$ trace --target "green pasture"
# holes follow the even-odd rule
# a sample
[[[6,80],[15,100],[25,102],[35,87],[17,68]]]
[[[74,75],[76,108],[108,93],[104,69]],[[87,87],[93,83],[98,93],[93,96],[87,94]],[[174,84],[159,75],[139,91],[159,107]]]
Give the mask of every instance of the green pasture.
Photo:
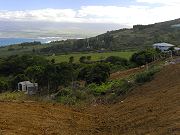
[[[50,60],[55,59],[56,64],[57,63],[64,62],[68,62],[70,57],[72,56],[74,57],[74,61],[77,62],[78,62],[80,57],[83,56],[91,56],[91,60],[94,61],[98,60],[102,60],[110,56],[117,56],[128,59],[131,57],[134,52],[132,51],[126,51],[124,52],[111,52],[97,53],[99,52],[93,53],[94,52],[88,53],[71,53],[64,55],[57,55],[47,56],[47,59]]]

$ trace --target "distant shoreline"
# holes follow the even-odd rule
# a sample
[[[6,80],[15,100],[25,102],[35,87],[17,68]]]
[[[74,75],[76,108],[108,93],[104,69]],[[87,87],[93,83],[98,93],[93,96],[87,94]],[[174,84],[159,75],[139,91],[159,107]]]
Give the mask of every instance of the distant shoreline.
[[[37,41],[43,43],[48,43],[52,41],[60,40],[60,39],[52,37],[53,38],[49,37],[47,38],[0,38],[0,46],[6,46],[18,44],[25,42],[32,42]]]

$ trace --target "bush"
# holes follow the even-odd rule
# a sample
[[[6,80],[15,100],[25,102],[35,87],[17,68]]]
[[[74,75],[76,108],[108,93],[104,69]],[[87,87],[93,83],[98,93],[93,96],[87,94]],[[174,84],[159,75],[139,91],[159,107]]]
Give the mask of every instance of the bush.
[[[94,83],[89,85],[88,88],[93,95],[104,95],[107,91],[111,89],[112,85],[109,81],[108,83],[104,83],[100,85],[98,85]]]
[[[109,82],[101,84],[101,85],[94,84],[90,84],[88,87],[88,88],[92,93],[93,94],[97,96],[98,95],[104,95],[108,93],[115,93],[117,95],[123,94],[127,92],[132,85],[131,84],[131,83],[126,80],[116,80]]]
[[[72,95],[72,90],[69,88],[65,88],[63,89],[59,92],[58,96],[65,96]]]
[[[96,84],[100,84],[104,82],[106,82],[109,77],[110,73],[110,69],[109,64],[103,63],[98,63],[94,64],[88,65],[81,69],[81,71],[79,73],[78,78],[87,82],[87,84],[96,83]]]
[[[59,102],[63,104],[70,105],[75,105],[77,101],[76,102],[76,97],[74,97],[67,95],[69,96],[61,96],[57,98],[57,102]]]
[[[78,90],[74,90],[70,88],[64,88],[58,95],[56,100],[58,100],[56,101],[64,104],[72,105],[76,105],[74,104],[78,103],[78,101],[82,100],[86,100],[86,99],[88,96],[86,92],[84,91]]]
[[[1,93],[0,96],[0,101],[8,101],[17,100],[21,101],[25,100],[26,97],[23,92],[4,92],[6,93]]]
[[[8,83],[6,81],[2,80],[0,80],[0,92],[6,91],[8,88]]]
[[[146,49],[148,50],[144,50],[133,54],[131,58],[131,61],[139,65],[146,65],[144,64],[149,63],[153,61],[154,56],[158,54],[158,53],[159,52],[154,49]]]
[[[106,59],[106,60],[104,61],[109,62],[112,64],[116,65],[127,66],[128,64],[128,60],[127,59],[116,56],[111,56],[107,58]]]
[[[134,84],[126,80],[122,80],[118,83],[114,84],[114,87],[116,96],[124,95],[125,94],[130,91],[130,89],[133,85]]]
[[[152,80],[155,73],[159,71],[159,70],[160,69],[155,67],[147,71],[145,71],[136,75],[135,80],[135,82],[140,83],[144,83]]]

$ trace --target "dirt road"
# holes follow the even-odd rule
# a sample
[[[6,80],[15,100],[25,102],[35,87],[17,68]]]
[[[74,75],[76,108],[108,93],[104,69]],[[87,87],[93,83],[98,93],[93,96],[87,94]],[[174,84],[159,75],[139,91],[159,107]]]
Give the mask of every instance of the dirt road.
[[[179,135],[180,133],[180,64],[176,65],[172,65],[168,66],[155,76],[155,79],[151,82],[137,88],[131,93],[128,96],[124,101],[111,105],[104,105],[92,106],[82,109],[75,109],[61,105],[56,104],[34,103],[22,103],[0,102],[0,135],[69,135]]]

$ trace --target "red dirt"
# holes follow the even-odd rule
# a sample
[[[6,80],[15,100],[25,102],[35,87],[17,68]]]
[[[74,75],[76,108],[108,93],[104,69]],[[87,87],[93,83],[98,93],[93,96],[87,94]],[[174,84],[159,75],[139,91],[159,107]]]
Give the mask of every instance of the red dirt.
[[[175,65],[171,65],[164,68],[161,72],[157,73],[154,80],[139,87],[129,94],[127,98],[122,102],[110,105],[102,105],[92,106],[82,109],[74,109],[60,105],[56,104],[36,103],[22,103],[0,102],[0,135],[34,135],[77,135],[180,135],[180,64]]]

